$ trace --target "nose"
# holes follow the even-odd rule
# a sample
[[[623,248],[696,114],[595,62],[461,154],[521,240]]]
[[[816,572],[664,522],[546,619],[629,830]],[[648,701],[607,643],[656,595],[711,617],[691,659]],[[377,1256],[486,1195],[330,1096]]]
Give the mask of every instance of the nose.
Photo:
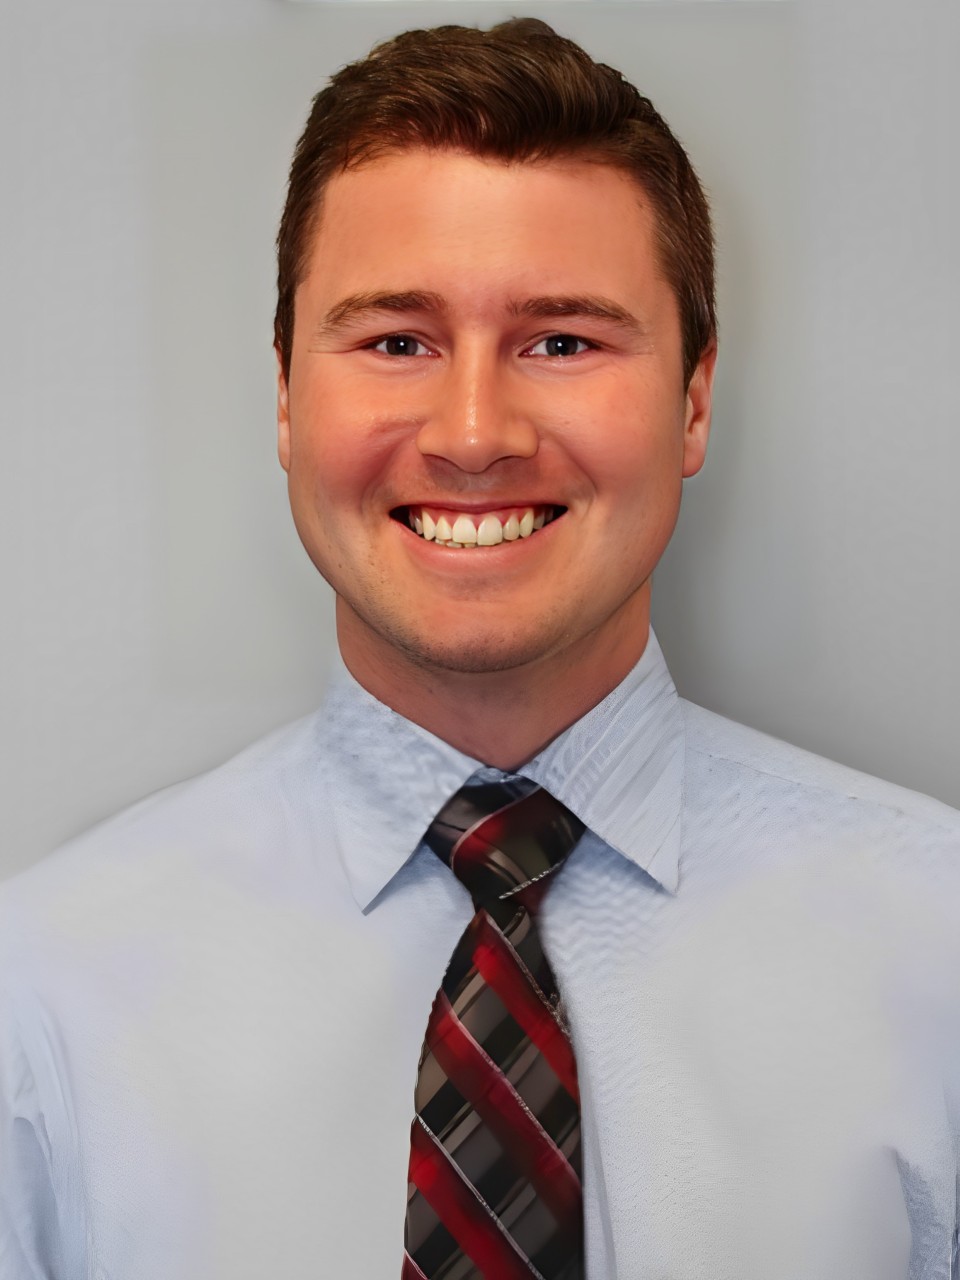
[[[521,405],[519,391],[510,371],[496,354],[473,351],[452,357],[445,377],[437,380],[433,387],[434,399],[417,435],[417,446],[421,454],[445,459],[465,472],[482,473],[499,460],[507,458],[528,458],[535,455],[539,446],[539,435],[533,420]]]

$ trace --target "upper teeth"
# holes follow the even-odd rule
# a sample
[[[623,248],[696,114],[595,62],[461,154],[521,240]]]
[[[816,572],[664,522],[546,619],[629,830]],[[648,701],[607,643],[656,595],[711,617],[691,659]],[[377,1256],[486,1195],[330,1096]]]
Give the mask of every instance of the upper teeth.
[[[505,520],[493,512],[472,514],[462,513],[455,515],[452,525],[449,517],[442,513],[434,516],[425,508],[408,510],[408,521],[417,533],[428,540],[455,547],[493,546],[502,542],[525,538],[541,528],[553,514],[553,508],[530,508],[513,511]]]

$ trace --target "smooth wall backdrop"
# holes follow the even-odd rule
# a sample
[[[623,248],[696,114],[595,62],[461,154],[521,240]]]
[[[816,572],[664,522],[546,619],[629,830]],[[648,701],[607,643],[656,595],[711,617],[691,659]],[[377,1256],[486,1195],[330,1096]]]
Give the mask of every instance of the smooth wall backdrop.
[[[264,731],[317,705],[333,656],[332,599],[297,543],[275,454],[271,335],[274,235],[289,156],[311,97],[331,71],[397,30],[444,21],[489,23],[519,10],[499,3],[349,3],[306,6],[279,0],[51,0],[33,7],[10,0],[0,10],[0,324],[2,626],[2,877],[30,863],[65,838],[146,792],[214,764]],[[722,352],[712,450],[705,472],[688,486],[679,530],[655,581],[655,624],[682,693],[717,710],[854,765],[960,804],[958,761],[960,601],[960,426],[952,384],[960,262],[953,230],[960,198],[954,154],[959,100],[951,65],[960,42],[960,11],[948,0],[840,0],[830,6],[784,0],[579,3],[524,4],[627,73],[652,97],[683,138],[714,199],[719,234]]]

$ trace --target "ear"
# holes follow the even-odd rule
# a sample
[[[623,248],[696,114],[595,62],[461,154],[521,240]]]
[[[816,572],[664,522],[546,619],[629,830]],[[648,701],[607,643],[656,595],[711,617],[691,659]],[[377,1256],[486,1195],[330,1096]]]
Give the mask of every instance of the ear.
[[[684,478],[693,477],[701,468],[705,459],[711,419],[713,383],[717,356],[717,345],[714,340],[701,356],[688,385],[686,393],[682,474]]]
[[[275,346],[275,353],[277,361],[277,415],[278,437],[278,454],[280,463],[284,470],[288,472],[290,467],[291,448],[290,442],[289,399],[288,379],[284,373],[281,355],[279,347]]]

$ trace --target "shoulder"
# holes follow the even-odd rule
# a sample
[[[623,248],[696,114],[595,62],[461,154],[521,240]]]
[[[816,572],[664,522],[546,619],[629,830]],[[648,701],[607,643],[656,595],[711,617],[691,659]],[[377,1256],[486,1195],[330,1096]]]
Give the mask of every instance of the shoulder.
[[[743,820],[771,813],[784,829],[838,838],[846,831],[861,841],[867,833],[882,832],[884,847],[938,850],[949,856],[960,873],[960,812],[931,797],[839,763],[728,719],[681,699],[686,728],[688,794],[692,802],[715,808],[722,796],[728,804],[735,804]]]
[[[689,897],[709,904],[716,912],[718,948],[734,937],[754,956],[791,956],[792,973],[804,974],[814,952],[822,957],[833,982],[842,973],[886,973],[887,989],[909,991],[911,1001],[942,1000],[960,1035],[960,1014],[953,982],[945,990],[943,976],[957,972],[960,950],[956,921],[960,898],[960,812],[928,796],[837,763],[684,702],[686,754],[681,865]]]
[[[787,788],[814,807],[835,801],[850,801],[863,812],[886,813],[890,818],[900,817],[920,828],[925,827],[960,842],[960,812],[939,800],[860,771],[734,721],[681,699],[686,725],[686,742],[691,770],[702,772],[726,771],[746,788]]]
[[[74,939],[81,933],[130,930],[144,926],[147,913],[183,899],[185,888],[240,877],[250,881],[270,873],[302,827],[323,831],[324,814],[322,757],[326,748],[320,712],[277,729],[212,770],[155,792],[74,838],[31,867],[0,884],[0,972],[10,972],[12,948],[22,957],[36,945],[49,952],[53,940]]]

